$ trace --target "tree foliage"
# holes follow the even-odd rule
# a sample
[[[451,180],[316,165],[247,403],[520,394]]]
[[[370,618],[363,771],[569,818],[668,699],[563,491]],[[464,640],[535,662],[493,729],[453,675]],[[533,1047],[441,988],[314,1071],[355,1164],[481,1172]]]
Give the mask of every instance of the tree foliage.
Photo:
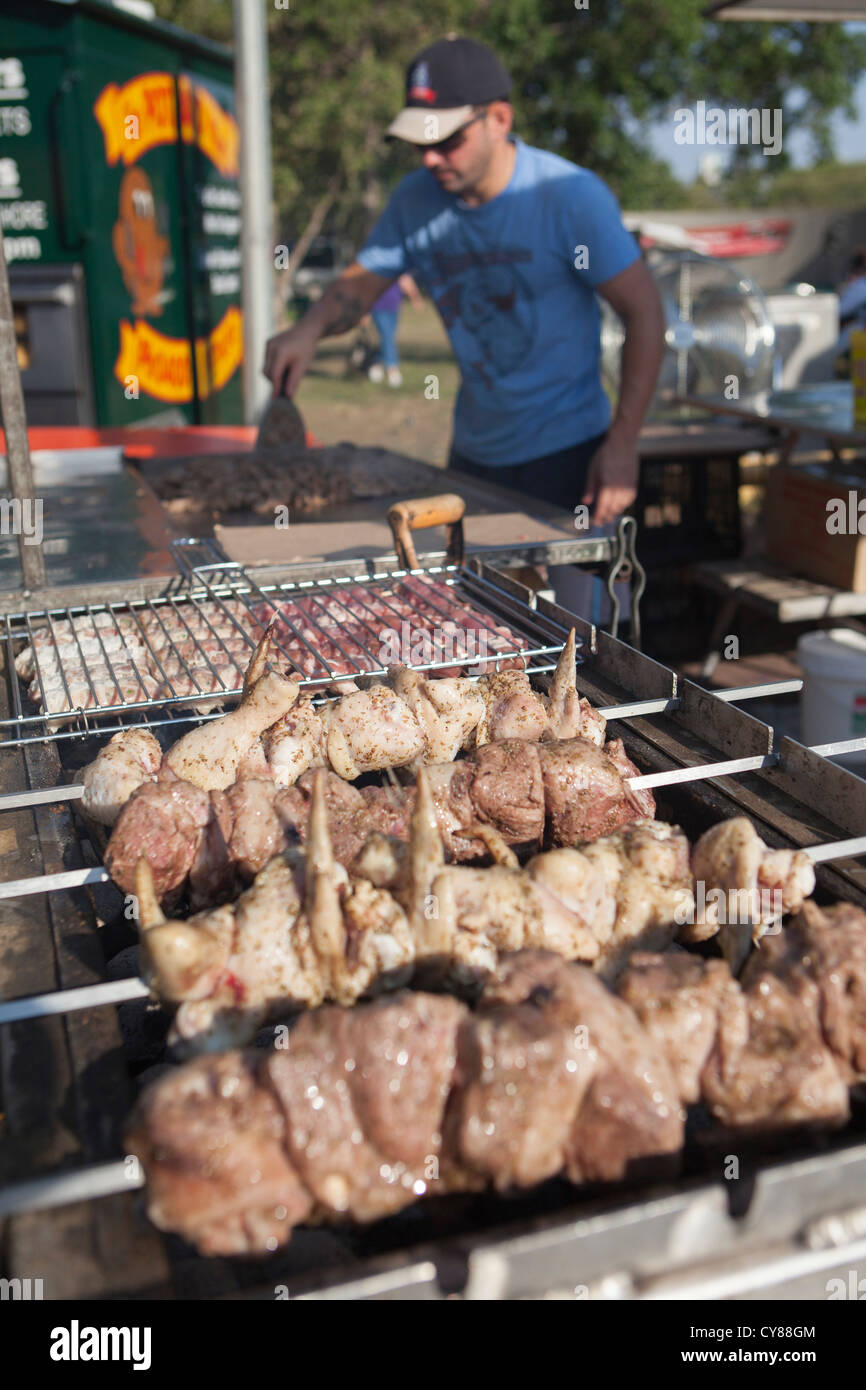
[[[729,193],[746,191],[758,203],[774,202],[773,183],[781,179],[790,205],[793,175],[787,175],[789,136],[797,129],[809,134],[816,159],[832,169],[831,117],[838,112],[854,116],[854,88],[866,65],[866,37],[832,24],[712,23],[703,18],[706,0],[591,0],[587,9],[570,8],[566,0],[439,0],[435,7],[405,5],[404,0],[290,0],[287,10],[263,0],[268,14],[274,178],[278,236],[286,241],[300,236],[326,196],[325,226],[357,242],[373,220],[391,185],[414,163],[410,149],[383,141],[382,131],[402,104],[405,65],[416,51],[451,29],[495,46],[513,76],[516,128],[529,142],[554,150],[600,173],[629,209],[680,207],[690,200],[666,163],[651,153],[647,139],[650,124],[673,119],[674,110],[703,98],[709,105],[782,108],[786,141],[781,154],[768,161],[755,146],[737,146],[732,174],[705,202],[729,201]],[[158,15],[211,38],[231,40],[231,0],[155,0]]]

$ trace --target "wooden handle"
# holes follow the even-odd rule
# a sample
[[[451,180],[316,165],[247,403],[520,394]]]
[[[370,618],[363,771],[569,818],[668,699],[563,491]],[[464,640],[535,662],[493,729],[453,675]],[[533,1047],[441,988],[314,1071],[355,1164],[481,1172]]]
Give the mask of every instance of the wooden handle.
[[[443,525],[447,527],[447,559],[449,563],[461,564],[464,559],[464,547],[462,519],[465,512],[465,500],[456,494],[441,494],[426,498],[409,499],[394,504],[388,511],[387,516],[394,538],[396,551],[401,565],[411,570],[418,567],[417,554],[411,536],[412,531]]]

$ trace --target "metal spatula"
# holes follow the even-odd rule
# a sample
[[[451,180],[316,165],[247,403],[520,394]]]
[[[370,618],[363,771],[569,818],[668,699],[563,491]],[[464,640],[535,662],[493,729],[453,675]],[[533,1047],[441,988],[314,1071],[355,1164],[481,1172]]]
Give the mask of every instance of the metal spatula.
[[[253,453],[269,455],[304,452],[306,448],[306,429],[299,411],[293,400],[286,396],[274,396],[269,402],[262,416]]]

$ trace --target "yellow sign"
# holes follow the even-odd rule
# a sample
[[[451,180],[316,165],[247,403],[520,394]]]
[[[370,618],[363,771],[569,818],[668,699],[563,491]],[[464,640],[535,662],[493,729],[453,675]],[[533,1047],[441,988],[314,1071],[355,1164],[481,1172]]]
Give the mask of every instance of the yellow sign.
[[[104,135],[107,164],[113,165],[120,161],[127,165],[132,164],[156,145],[175,142],[178,136],[177,123],[177,99],[174,75],[167,72],[151,72],[143,74],[119,87],[114,81],[105,87],[94,104],[94,112]]]
[[[231,306],[226,311],[219,323],[212,331],[206,340],[196,339],[196,363],[200,396],[203,398],[221,389],[229,380],[243,360],[243,329],[242,314],[238,306]]]
[[[168,337],[140,319],[132,323],[124,319],[120,323],[120,349],[114,368],[114,376],[126,387],[132,380],[138,389],[159,400],[180,403],[192,401],[194,393],[190,345],[187,340]],[[242,315],[237,306],[231,306],[206,339],[197,339],[195,345],[199,397],[203,399],[226,384],[241,362],[243,354]]]
[[[94,104],[94,113],[103,133],[107,162],[110,166],[120,162],[129,166],[155,146],[178,140],[178,105],[180,109],[180,134],[185,143],[194,143],[225,178],[237,177],[239,170],[239,129],[233,116],[223,109],[207,88],[182,75],[177,79],[169,72],[148,72],[120,86],[113,82],[104,88]]]
[[[201,152],[211,161],[224,178],[237,178],[239,173],[239,128],[233,116],[226,112],[206,87],[191,83],[189,77],[181,76],[179,80],[181,95],[181,125],[182,137],[186,143],[196,143]]]

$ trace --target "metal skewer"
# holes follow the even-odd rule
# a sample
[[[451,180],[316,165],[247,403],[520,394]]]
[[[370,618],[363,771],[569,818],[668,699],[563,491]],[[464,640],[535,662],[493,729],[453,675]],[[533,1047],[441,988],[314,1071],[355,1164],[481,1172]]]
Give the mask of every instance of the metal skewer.
[[[150,996],[151,992],[143,980],[137,977],[128,977],[120,980],[103,982],[79,988],[60,990],[0,1003],[0,1024],[125,1002]],[[866,855],[866,835],[807,847],[801,850],[814,864],[833,860]],[[693,769],[681,769],[686,772]]]
[[[137,1189],[144,1185],[144,1176],[139,1162],[128,1159],[119,1159],[70,1172],[52,1174],[12,1185],[0,1191],[0,1217],[10,1216],[17,1212],[40,1210]]]
[[[671,769],[666,771],[626,778],[624,783],[634,790],[641,790],[705,780],[777,766],[781,760],[778,752]],[[20,896],[107,882],[111,877],[105,868],[95,867],[15,880],[0,884],[0,901]],[[848,753],[866,750],[866,736],[839,743],[818,746],[809,750],[816,753],[831,746],[838,753]]]
[[[866,854],[866,835],[849,839],[804,848],[802,852],[814,863],[824,862],[838,858],[855,857]]]
[[[767,754],[672,769],[667,771],[630,777],[625,779],[626,784],[636,791],[730,775],[778,765],[781,756],[775,752]]]
[[[83,784],[69,784],[65,786],[0,795],[0,811],[26,808],[32,806],[79,799],[84,795]],[[680,697],[671,696],[597,707],[597,711],[609,722],[661,713],[671,713],[681,707]],[[802,688],[803,680],[789,680],[712,692],[715,697],[731,702],[797,692]],[[820,752],[837,746],[828,744],[814,750]]]
[[[117,1004],[149,996],[150,992],[145,982],[136,977],[128,977],[123,979],[103,982],[89,986],[60,990],[0,1003],[0,1023],[17,1022],[33,1018],[79,1011],[83,1009],[110,1004]]]
[[[0,900],[62,889],[73,888],[89,884],[108,882],[110,878],[108,871],[102,867],[65,871],[48,875],[42,875],[0,883]]]

